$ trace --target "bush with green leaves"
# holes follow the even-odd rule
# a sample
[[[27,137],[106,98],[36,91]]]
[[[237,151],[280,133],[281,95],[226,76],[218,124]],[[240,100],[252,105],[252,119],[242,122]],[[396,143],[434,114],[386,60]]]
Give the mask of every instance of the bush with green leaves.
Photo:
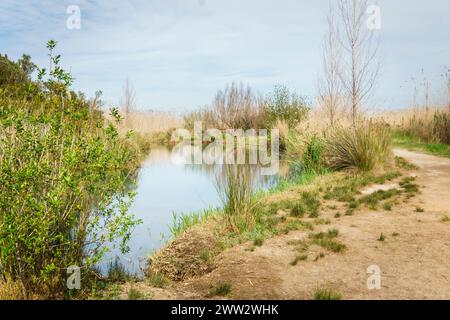
[[[291,129],[296,127],[304,120],[305,120],[310,109],[309,104],[305,98],[294,93],[291,93],[287,87],[283,86],[276,86],[273,92],[266,98],[265,105],[265,120],[267,128],[272,128],[277,122],[279,120],[286,122]]]
[[[20,283],[24,298],[36,294],[51,298],[63,297],[67,292],[66,284],[67,268],[73,265],[81,267],[84,283],[89,276],[91,268],[100,261],[104,253],[113,246],[119,246],[122,251],[128,250],[126,244],[134,227],[139,222],[127,211],[135,193],[127,185],[136,167],[137,159],[136,152],[130,149],[113,124],[106,124],[100,111],[96,110],[81,96],[69,91],[73,78],[59,66],[60,56],[53,56],[56,42],[48,42],[52,67],[48,73],[43,69],[39,69],[39,80],[31,83],[6,83],[0,87],[0,273],[2,277]],[[113,113],[119,121],[117,112]]]

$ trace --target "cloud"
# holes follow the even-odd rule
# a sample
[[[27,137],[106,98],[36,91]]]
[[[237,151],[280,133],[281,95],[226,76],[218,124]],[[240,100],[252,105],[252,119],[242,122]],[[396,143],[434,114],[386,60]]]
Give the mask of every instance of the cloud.
[[[0,40],[4,52],[16,58],[23,52],[30,53],[35,61],[42,65],[48,64],[44,43],[51,38],[59,41],[58,51],[63,55],[64,65],[69,68],[77,79],[75,87],[90,94],[99,89],[103,90],[105,99],[111,103],[118,103],[126,77],[136,86],[138,104],[144,107],[168,109],[191,109],[209,102],[217,89],[232,81],[241,81],[249,83],[261,92],[267,92],[274,84],[284,83],[304,94],[313,95],[315,91],[316,77],[320,64],[320,45],[324,33],[328,1],[268,0],[158,0],[141,0],[121,1],[99,0],[42,1],[38,2],[2,0],[0,6]],[[436,1],[436,9],[423,10],[423,1],[382,1],[383,18],[388,58],[387,87],[394,87],[394,82],[409,74],[392,74],[394,70],[404,73],[425,62],[427,53],[439,58],[434,63],[444,60],[449,48],[436,41],[448,38],[449,24],[442,7],[450,8],[446,1]],[[66,8],[73,3],[81,8],[81,30],[67,30],[66,25]],[[423,27],[411,22],[411,17],[405,17],[405,11],[411,13],[415,19],[424,20]],[[412,37],[407,28],[408,24],[418,33],[414,41],[402,41]],[[415,54],[414,61],[404,60],[405,48]],[[432,18],[431,13],[439,15]],[[428,53],[422,48],[429,48]]]

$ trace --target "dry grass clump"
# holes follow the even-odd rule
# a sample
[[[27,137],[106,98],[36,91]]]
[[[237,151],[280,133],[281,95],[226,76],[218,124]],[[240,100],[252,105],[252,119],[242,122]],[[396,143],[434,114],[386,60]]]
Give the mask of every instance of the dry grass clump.
[[[206,224],[202,224],[191,227],[189,230],[175,238],[171,243],[149,258],[149,266],[146,273],[150,279],[154,275],[164,276],[173,281],[181,281],[193,277],[205,274],[210,272],[215,268],[213,257],[218,251],[217,238],[213,235],[214,226],[209,225],[215,221],[210,221]],[[208,251],[208,255],[204,254]]]
[[[22,291],[22,287],[18,281],[7,280],[5,281],[0,281],[0,300],[23,300],[24,298]]]
[[[332,129],[326,133],[324,152],[324,159],[327,167],[337,170],[355,168],[364,171],[370,171],[379,165],[383,165],[390,154],[392,140],[391,131],[385,124],[372,122],[366,122],[355,127],[337,127]]]
[[[122,120],[119,124],[119,130],[126,132],[131,130],[142,135],[151,134],[158,132],[167,132],[171,130],[182,126],[182,119],[175,114],[170,112],[152,111],[134,111],[127,114],[123,113],[121,114]],[[109,115],[105,115],[107,120],[111,120]]]
[[[27,296],[25,297],[23,288],[19,281],[14,281],[8,278],[0,281],[0,301],[3,300],[39,300],[44,298],[44,296],[40,296],[35,293],[27,293]]]

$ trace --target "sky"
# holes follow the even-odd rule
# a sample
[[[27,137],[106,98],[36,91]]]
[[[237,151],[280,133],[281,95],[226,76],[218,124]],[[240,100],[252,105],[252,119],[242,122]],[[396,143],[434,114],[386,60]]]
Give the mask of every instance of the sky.
[[[75,76],[74,88],[92,97],[97,90],[102,90],[104,101],[109,105],[117,105],[121,99],[126,78],[132,83],[136,92],[136,102],[139,108],[148,110],[185,111],[201,107],[211,102],[217,90],[234,81],[248,84],[263,95],[271,91],[274,85],[285,85],[299,94],[313,98],[317,93],[317,78],[321,68],[321,46],[327,28],[326,19],[330,2],[326,0],[75,0],[0,0],[0,52],[15,60],[27,52],[39,66],[48,67],[49,62],[45,45],[50,38],[58,41],[57,53],[62,55],[62,65]],[[442,90],[444,83],[442,76],[450,67],[450,0],[368,0],[381,7],[380,51],[382,63],[378,84],[369,104],[373,109],[409,107],[415,86],[419,86],[424,77],[430,80],[433,91],[437,94]],[[73,4],[80,8],[80,29],[69,29],[66,24],[71,15],[66,9]]]

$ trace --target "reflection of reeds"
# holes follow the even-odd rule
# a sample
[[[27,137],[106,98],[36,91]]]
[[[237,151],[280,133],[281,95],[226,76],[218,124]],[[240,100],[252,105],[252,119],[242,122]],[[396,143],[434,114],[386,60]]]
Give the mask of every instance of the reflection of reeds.
[[[254,175],[250,166],[246,165],[223,165],[223,178],[217,178],[216,183],[218,191],[223,203],[223,212],[228,225],[233,232],[240,233],[252,227],[255,223],[255,219],[254,212],[255,206],[253,194],[254,192],[253,186],[254,180]]]

